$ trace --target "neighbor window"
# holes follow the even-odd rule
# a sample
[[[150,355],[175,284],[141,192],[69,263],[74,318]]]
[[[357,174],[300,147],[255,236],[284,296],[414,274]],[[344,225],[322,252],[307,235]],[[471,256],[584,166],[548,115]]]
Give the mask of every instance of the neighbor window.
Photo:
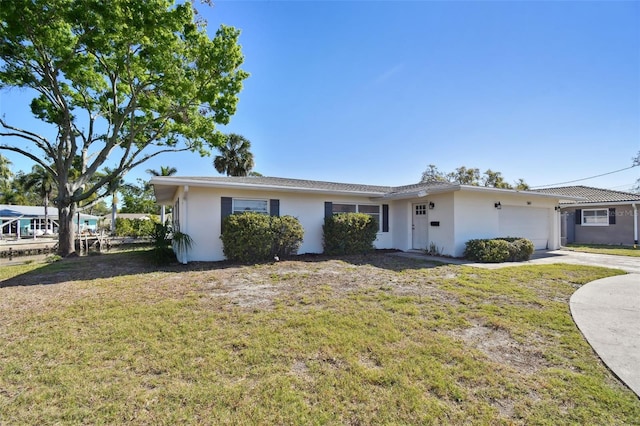
[[[370,205],[348,204],[341,204],[333,203],[332,208],[332,214],[347,213],[361,213],[369,215],[375,219],[379,227],[381,226],[380,209],[380,205]]]
[[[252,212],[264,214],[268,214],[268,200],[236,199],[234,197],[232,211],[234,214],[248,212]]]
[[[609,226],[609,213],[608,209],[588,209],[582,210],[582,225],[589,226]]]

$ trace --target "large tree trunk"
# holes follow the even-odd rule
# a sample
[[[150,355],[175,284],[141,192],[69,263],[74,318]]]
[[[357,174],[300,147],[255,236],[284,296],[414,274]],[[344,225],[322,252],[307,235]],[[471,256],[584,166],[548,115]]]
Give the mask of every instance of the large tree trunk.
[[[75,213],[75,204],[73,203],[67,206],[58,205],[59,215],[59,235],[58,254],[63,257],[66,257],[75,253],[75,231],[73,222]]]

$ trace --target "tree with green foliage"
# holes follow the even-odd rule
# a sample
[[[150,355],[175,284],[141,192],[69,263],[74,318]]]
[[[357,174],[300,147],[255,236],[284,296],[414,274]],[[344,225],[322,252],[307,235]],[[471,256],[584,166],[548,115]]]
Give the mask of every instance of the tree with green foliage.
[[[251,171],[254,166],[253,154],[249,151],[251,146],[250,141],[240,135],[234,134],[230,134],[226,136],[225,144],[219,148],[220,154],[215,157],[213,163],[215,168],[219,173],[223,173],[229,176],[245,176],[250,175]]]
[[[12,163],[8,159],[1,155],[0,156],[0,180],[4,181],[6,180],[10,180],[13,174],[10,166],[11,166]]]
[[[36,163],[32,168],[31,172],[22,176],[20,179],[24,189],[28,191],[33,190],[40,196],[44,207],[45,234],[49,234],[49,217],[48,210],[50,199],[55,190],[54,186],[55,182],[53,178],[43,167]]]
[[[446,174],[448,181],[457,183],[461,185],[472,185],[476,186],[479,185],[480,176],[480,172],[478,168],[466,168],[464,165],[455,169],[455,171]]]
[[[11,189],[11,182],[13,175],[10,165],[13,164],[6,158],[0,154],[0,196],[4,196],[5,193]]]
[[[498,188],[511,189],[512,185],[505,181],[503,177],[501,172],[495,172],[490,169],[485,171],[482,179],[482,186]]]
[[[121,213],[135,213],[158,214],[158,207],[154,195],[152,187],[147,182],[139,178],[137,180],[137,184],[125,183],[120,187],[119,191],[122,195],[122,206],[120,210]]]
[[[79,203],[97,193],[103,196],[110,190],[110,184],[138,165],[163,153],[187,151],[208,155],[211,149],[223,145],[224,137],[217,129],[216,124],[227,124],[237,108],[237,97],[248,74],[239,68],[244,60],[238,42],[239,30],[222,25],[212,39],[207,35],[205,22],[196,19],[191,2],[175,3],[171,0],[113,0],[109,1],[79,0],[0,0],[0,88],[21,88],[36,94],[31,103],[31,111],[35,118],[50,125],[55,136],[50,138],[16,126],[0,118],[0,149],[19,153],[43,167],[56,181],[60,231],[59,254],[65,257],[75,251],[73,217]],[[105,165],[113,165],[112,171],[95,182],[91,181],[93,175]]]

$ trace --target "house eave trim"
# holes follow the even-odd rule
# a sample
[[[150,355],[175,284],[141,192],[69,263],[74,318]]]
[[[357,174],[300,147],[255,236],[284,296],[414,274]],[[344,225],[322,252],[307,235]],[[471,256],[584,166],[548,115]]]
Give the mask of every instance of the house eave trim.
[[[186,186],[216,188],[228,188],[248,190],[268,190],[280,192],[315,193],[320,194],[349,195],[371,197],[380,197],[384,195],[384,192],[376,191],[367,191],[347,190],[289,186],[234,182],[208,182],[196,180],[185,180],[183,179],[174,181],[168,180],[164,180],[154,183],[153,178],[151,183],[160,186]]]

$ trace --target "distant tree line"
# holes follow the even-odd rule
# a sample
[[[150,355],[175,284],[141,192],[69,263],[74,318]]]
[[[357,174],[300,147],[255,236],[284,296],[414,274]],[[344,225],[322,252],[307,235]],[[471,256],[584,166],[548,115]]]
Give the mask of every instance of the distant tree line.
[[[426,170],[422,174],[421,182],[426,183],[451,183],[463,185],[480,186],[508,189],[525,190],[530,189],[529,185],[521,178],[513,184],[511,184],[505,180],[501,173],[488,169],[482,174],[478,168],[468,168],[464,166],[458,167],[454,171],[447,173],[440,171],[435,165],[430,164]]]

